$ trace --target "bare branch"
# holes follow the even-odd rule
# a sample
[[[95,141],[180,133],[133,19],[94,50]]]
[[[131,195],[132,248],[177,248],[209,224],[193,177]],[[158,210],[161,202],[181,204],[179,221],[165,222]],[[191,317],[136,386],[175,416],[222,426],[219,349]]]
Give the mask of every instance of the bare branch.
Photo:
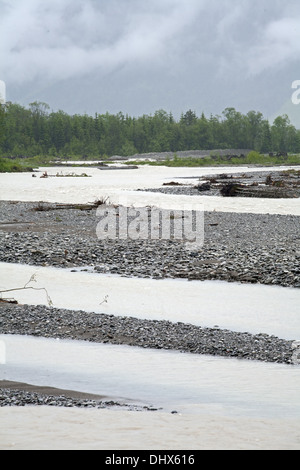
[[[46,288],[39,288],[28,286],[31,282],[37,282],[36,277],[36,273],[32,275],[30,279],[24,286],[25,287],[14,288],[12,289],[0,290],[0,295],[2,299],[2,294],[15,291],[26,290],[32,290],[39,291],[43,290],[45,292],[48,304],[50,307],[53,306],[53,303],[51,298]]]

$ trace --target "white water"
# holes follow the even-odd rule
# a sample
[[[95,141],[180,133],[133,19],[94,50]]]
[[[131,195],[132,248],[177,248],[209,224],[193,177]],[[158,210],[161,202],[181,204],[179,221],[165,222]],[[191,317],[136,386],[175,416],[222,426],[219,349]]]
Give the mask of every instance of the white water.
[[[253,285],[212,281],[159,280],[132,278],[123,278],[119,276],[94,274],[83,272],[73,272],[69,270],[0,263],[0,289],[11,289],[24,286],[35,273],[36,281],[28,285],[35,288],[46,288],[54,307],[71,309],[148,319],[164,320],[189,323],[204,327],[218,326],[223,329],[253,333],[264,333],[290,340],[300,339],[300,323],[299,319],[300,289],[286,288],[275,286]],[[21,303],[47,305],[47,297],[45,291],[22,290],[4,294],[5,297],[14,298]]]
[[[42,385],[62,387],[126,398],[160,404],[165,408],[163,412],[147,413],[101,410],[75,410],[40,408],[0,408],[0,448],[121,449],[300,449],[299,402],[299,367],[180,354],[176,352],[151,351],[134,348],[18,337],[5,337],[7,363],[0,366],[1,378]],[[46,287],[55,306],[114,314],[181,321],[242,331],[264,332],[288,339],[299,339],[298,307],[299,303],[299,290],[264,286],[250,286],[217,282],[156,281],[137,279],[126,279],[42,268],[0,264],[0,284],[2,288],[21,286],[27,283],[32,273],[37,273],[37,287]],[[180,182],[195,183],[189,177],[220,173],[255,171],[262,169],[229,168],[217,169],[142,167],[137,170],[102,172],[96,169],[59,167],[46,170],[48,174],[65,173],[87,173],[92,178],[33,178],[28,174],[0,174],[0,195],[2,200],[11,200],[85,203],[107,196],[116,204],[125,193],[128,204],[161,206],[170,202],[170,196],[154,193],[135,192],[139,188],[160,187],[163,183],[181,178]],[[206,210],[300,215],[300,200],[276,200],[203,197],[173,197],[179,207],[188,202],[203,203]],[[20,291],[10,294],[22,302],[46,304],[45,292]],[[165,413],[171,409],[178,408],[180,414]]]
[[[58,177],[40,178],[41,173],[37,173],[37,178],[33,178],[30,173],[12,174],[0,174],[0,195],[2,200],[41,201],[63,203],[82,203],[93,202],[104,197],[109,197],[110,202],[116,204],[120,203],[120,198],[129,205],[139,206],[146,205],[152,205],[161,207],[175,200],[179,210],[186,203],[203,204],[206,211],[213,211],[255,213],[286,214],[300,215],[300,199],[285,199],[224,198],[209,196],[171,196],[159,193],[136,192],[140,188],[159,188],[164,183],[176,180],[182,182],[193,184],[198,180],[189,178],[213,174],[257,171],[261,168],[175,168],[143,166],[135,170],[127,170],[101,171],[95,168],[41,168],[40,171],[47,171],[49,176],[59,173],[67,174],[74,173],[79,175],[84,172],[91,177],[62,178]]]

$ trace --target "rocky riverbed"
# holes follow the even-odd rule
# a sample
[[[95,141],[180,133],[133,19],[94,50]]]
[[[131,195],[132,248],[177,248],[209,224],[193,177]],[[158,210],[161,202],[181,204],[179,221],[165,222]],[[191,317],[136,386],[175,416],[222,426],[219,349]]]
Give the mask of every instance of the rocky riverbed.
[[[80,340],[98,343],[105,343],[155,349],[173,350],[188,353],[256,360],[265,362],[292,363],[293,349],[293,341],[284,340],[265,334],[255,334],[234,332],[217,328],[204,328],[184,323],[174,323],[166,321],[139,319],[102,314],[97,314],[38,306],[20,305],[13,305],[0,303],[0,333],[5,334],[22,334],[47,338],[52,338]]]
[[[31,265],[65,267],[75,271],[83,269],[97,273],[116,274],[123,276],[161,279],[166,278],[181,278],[193,280],[221,280],[229,282],[257,283],[300,288],[300,217],[291,215],[250,214],[206,212],[204,218],[205,237],[203,246],[192,251],[186,249],[186,244],[179,240],[97,240],[96,229],[99,219],[95,208],[83,209],[65,206],[61,208],[54,204],[1,201],[0,206],[0,261],[8,263],[21,263]],[[116,210],[107,206],[107,210]]]
[[[52,406],[72,408],[85,408],[102,409],[113,408],[122,409],[130,411],[157,411],[157,409],[152,407],[123,403],[105,399],[91,395],[72,391],[68,391],[57,389],[50,387],[40,387],[32,385],[15,382],[0,381],[0,407],[13,406]]]
[[[204,220],[205,228],[205,245],[192,251],[186,250],[185,243],[174,240],[97,240],[96,227],[99,221],[95,207],[61,206],[49,203],[0,201],[0,262],[68,268],[72,271],[85,270],[96,273],[117,274],[122,276],[160,279],[167,278],[183,278],[193,280],[223,280],[229,282],[257,283],[300,288],[300,217],[292,216],[206,212]],[[0,334],[28,335],[116,344],[124,344],[136,347],[175,350],[183,352],[291,364],[293,351],[292,342],[263,334],[254,335],[224,330],[197,327],[189,324],[160,321],[139,320],[134,318],[95,314],[36,306],[16,305],[0,302]],[[51,406],[115,406],[101,401],[80,400],[62,396],[53,397],[50,392],[45,395],[31,391],[0,388],[0,406],[47,404]],[[180,188],[166,188],[173,194]],[[109,206],[105,206],[107,210],[117,210]],[[195,190],[190,187],[183,190]]]
[[[198,178],[193,178],[189,185],[180,183],[180,181],[171,181],[165,184],[160,188],[155,188],[141,189],[138,191],[157,192],[166,194],[194,196],[205,196],[238,197],[273,198],[300,198],[300,170],[286,170],[282,171],[260,171],[229,174],[231,173],[209,175]]]

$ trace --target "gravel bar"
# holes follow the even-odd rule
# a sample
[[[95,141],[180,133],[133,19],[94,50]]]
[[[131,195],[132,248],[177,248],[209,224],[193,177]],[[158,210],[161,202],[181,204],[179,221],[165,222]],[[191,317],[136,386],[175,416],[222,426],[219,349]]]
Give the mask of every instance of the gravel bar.
[[[96,209],[84,210],[69,207],[62,209],[56,204],[31,203],[2,201],[0,205],[0,262],[17,263],[38,266],[50,266],[78,270],[83,269],[102,274],[116,274],[127,277],[132,277],[162,279],[167,278],[197,280],[220,280],[228,282],[255,283],[300,288],[300,217],[291,215],[249,214],[213,212],[206,212],[204,217],[205,237],[204,246],[192,252],[187,250],[183,242],[175,240],[98,240],[96,234],[97,218]]]
[[[98,240],[96,236],[97,217],[95,208],[90,209],[73,206],[63,208],[55,203],[0,201],[0,262],[65,268],[131,277],[162,279],[167,278],[181,278],[193,280],[221,280],[229,282],[256,283],[300,288],[300,217],[293,216],[205,212],[205,242],[203,247],[193,252],[186,250],[183,243],[172,240],[148,241]],[[80,340],[156,349],[175,350],[184,353],[202,354],[277,363],[292,364],[293,342],[264,334],[255,335],[212,328],[203,328],[187,324],[145,320],[50,308],[43,306],[15,305],[0,301],[0,333],[37,336],[41,337]],[[60,396],[53,397],[51,393],[45,395],[32,391],[0,388],[0,406],[48,405],[53,406],[99,407],[118,406],[118,404]],[[187,189],[174,187],[165,190],[174,194],[177,190],[181,193]],[[195,189],[189,188],[195,195]]]
[[[106,343],[153,349],[173,350],[188,353],[236,358],[281,363],[292,364],[293,346],[293,341],[289,341],[265,334],[255,334],[236,332],[214,328],[204,328],[180,322],[174,323],[167,321],[150,320],[91,313],[52,308],[43,306],[15,305],[0,302],[0,334],[6,334],[27,335],[48,338],[80,340],[98,343]]]
[[[77,399],[63,395],[59,395],[43,394],[31,391],[27,391],[19,389],[9,388],[0,388],[0,407],[15,406],[21,407],[30,405],[33,406],[50,406],[74,408],[83,408],[85,409],[90,408],[99,409],[116,408],[131,411],[157,411],[157,408],[146,406],[131,405],[129,404],[116,402],[111,400],[107,401],[86,399]]]
[[[139,189],[138,191],[158,193],[168,194],[180,196],[216,196],[223,197],[221,188],[229,184],[240,184],[245,185],[249,188],[253,188],[261,189],[266,187],[266,183],[269,178],[269,183],[266,188],[273,189],[276,194],[276,188],[289,188],[293,192],[293,197],[300,196],[300,176],[299,172],[286,172],[285,170],[275,171],[264,170],[252,172],[214,174],[190,178],[191,184],[180,183],[180,179],[166,183],[161,188],[155,188]],[[264,197],[258,195],[256,197]],[[274,195],[273,197],[279,197]],[[250,197],[248,192],[248,197]]]

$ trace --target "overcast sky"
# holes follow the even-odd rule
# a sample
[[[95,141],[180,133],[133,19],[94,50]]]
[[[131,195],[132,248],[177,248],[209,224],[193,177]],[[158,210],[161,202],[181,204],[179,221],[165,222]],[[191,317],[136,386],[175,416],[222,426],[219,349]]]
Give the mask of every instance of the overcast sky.
[[[133,116],[152,114],[160,108],[173,113],[175,119],[190,108],[197,113],[220,115],[226,107],[233,107],[246,114],[249,110],[261,111],[269,120],[284,113],[289,114],[291,121],[300,128],[300,105],[292,104],[292,83],[300,78],[300,0],[0,0],[0,79],[5,81],[8,100],[27,106],[32,101],[44,101],[54,110],[61,109],[68,113],[116,113],[120,111]]]

